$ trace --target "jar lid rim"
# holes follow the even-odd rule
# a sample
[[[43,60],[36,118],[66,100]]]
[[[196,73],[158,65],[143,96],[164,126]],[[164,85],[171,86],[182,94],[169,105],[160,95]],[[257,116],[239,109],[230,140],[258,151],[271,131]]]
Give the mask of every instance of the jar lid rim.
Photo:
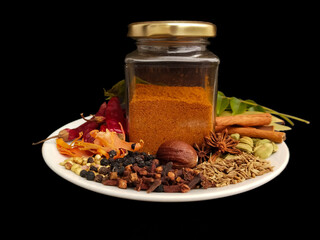
[[[181,37],[212,37],[216,36],[216,27],[213,23],[200,21],[148,21],[146,22],[135,22],[128,25],[128,37],[138,38],[143,37],[151,37],[149,38],[158,37],[176,37],[174,36]]]

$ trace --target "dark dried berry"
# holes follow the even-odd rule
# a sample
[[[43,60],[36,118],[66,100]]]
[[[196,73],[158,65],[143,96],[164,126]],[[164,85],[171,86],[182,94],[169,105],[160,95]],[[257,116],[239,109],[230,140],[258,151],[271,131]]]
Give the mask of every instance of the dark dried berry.
[[[130,161],[130,164],[134,164],[135,162],[134,156],[133,158],[132,156],[130,157],[126,160]]]
[[[105,166],[110,164],[110,161],[108,159],[104,158],[103,157],[100,161],[100,165]]]
[[[138,161],[138,166],[141,168],[146,166],[144,161],[140,161],[139,163]]]
[[[93,163],[94,161],[95,160],[91,157],[90,156],[87,160],[87,163]]]
[[[120,163],[116,161],[112,161],[110,165],[112,167],[110,168],[115,168],[116,166],[116,168],[120,166]]]
[[[108,152],[109,156],[109,158],[112,158],[117,155],[117,152],[114,150],[112,150]]]
[[[127,166],[131,164],[131,161],[128,159],[127,159],[123,162],[123,166]]]
[[[151,166],[152,165],[152,161],[150,160],[146,161],[145,162],[145,166]]]
[[[147,155],[147,160],[151,160],[155,159],[155,155]]]
[[[94,180],[95,176],[94,172],[90,171],[88,171],[87,174],[86,179],[91,181]]]
[[[119,163],[122,163],[126,160],[123,158],[118,158],[116,161]]]
[[[95,166],[91,165],[90,168],[90,170],[97,172],[98,172],[98,168]]]
[[[82,170],[80,173],[80,176],[85,178],[87,175],[87,171],[86,170]]]
[[[137,162],[142,161],[144,160],[144,156],[142,155],[138,155],[134,157]]]

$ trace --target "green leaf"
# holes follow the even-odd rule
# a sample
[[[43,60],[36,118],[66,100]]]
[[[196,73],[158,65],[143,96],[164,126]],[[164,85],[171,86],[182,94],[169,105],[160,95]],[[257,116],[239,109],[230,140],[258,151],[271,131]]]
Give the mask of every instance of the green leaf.
[[[246,110],[251,111],[266,112],[265,109],[254,101],[249,99],[250,100],[245,100],[245,102],[246,102],[248,106],[247,105],[248,109]]]
[[[217,95],[216,112],[217,116],[220,116],[225,110],[229,105],[229,101],[230,102],[228,98],[226,98],[224,94],[220,91],[218,91]]]
[[[242,100],[235,97],[231,97],[230,104],[232,111],[232,115],[240,114],[244,112],[245,112],[247,105],[248,104],[243,103]]]

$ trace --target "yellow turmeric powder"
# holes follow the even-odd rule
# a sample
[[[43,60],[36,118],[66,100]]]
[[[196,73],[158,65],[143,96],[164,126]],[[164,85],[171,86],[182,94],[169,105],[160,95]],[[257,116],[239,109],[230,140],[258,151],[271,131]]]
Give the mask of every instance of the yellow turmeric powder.
[[[170,86],[164,86],[145,84],[136,84],[133,96],[129,104],[129,140],[135,142],[143,138],[144,144],[143,150],[152,154],[156,153],[159,146],[164,142],[168,140],[182,140],[192,145],[195,143],[202,144],[204,136],[208,135],[213,128],[213,107],[208,98],[208,95],[204,88],[200,87]]]

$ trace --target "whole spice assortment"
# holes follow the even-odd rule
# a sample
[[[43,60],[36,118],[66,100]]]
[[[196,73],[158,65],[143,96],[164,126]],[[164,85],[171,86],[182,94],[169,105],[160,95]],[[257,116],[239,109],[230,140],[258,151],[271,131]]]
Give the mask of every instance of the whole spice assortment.
[[[89,181],[93,181],[106,186],[112,186],[124,189],[131,188],[138,191],[171,193],[173,192],[186,193],[193,189],[202,188],[221,187],[233,184],[271,172],[273,168],[267,159],[278,150],[277,142],[283,141],[283,133],[275,132],[270,122],[270,114],[255,114],[218,117],[216,123],[214,132],[209,126],[212,122],[199,126],[199,128],[206,126],[204,130],[200,132],[196,129],[180,133],[174,132],[174,121],[156,127],[148,124],[149,118],[146,118],[143,123],[135,122],[147,133],[149,145],[156,149],[155,154],[145,150],[146,142],[138,137],[140,133],[136,131],[137,141],[127,141],[127,133],[126,123],[119,99],[111,96],[108,103],[103,103],[96,115],[77,128],[69,132],[73,134],[65,138],[63,134],[58,134],[56,144],[58,151],[69,158],[60,163],[66,169]],[[152,108],[152,101],[159,101],[163,105],[164,117],[169,112],[177,112],[176,119],[183,121],[184,110],[197,112],[200,116],[194,116],[199,122],[208,120],[213,108],[207,101],[202,88],[194,87],[178,87],[156,86],[146,83],[137,84],[138,90],[144,90],[140,93],[145,97],[133,103],[132,111],[139,111],[139,101],[144,99],[144,104],[151,108],[149,117],[155,116],[159,111]],[[160,129],[165,127],[172,128],[169,140],[165,140],[167,135]],[[154,87],[163,91],[156,94],[151,94],[154,90],[148,91]],[[201,114],[207,113],[207,118],[201,120]],[[95,129],[88,127],[91,123],[95,123]],[[153,143],[154,139],[158,139],[160,145]],[[180,140],[184,135],[189,141]],[[274,139],[277,133],[281,140]],[[169,108],[176,105],[177,109]],[[258,135],[255,131],[261,131]],[[195,139],[200,139],[198,143]],[[249,127],[250,131],[246,132]]]
[[[253,138],[237,133],[229,133],[229,127],[224,128],[221,133],[211,131],[203,137],[202,145],[195,143],[191,145],[187,142],[179,140],[169,140],[162,143],[158,148],[155,155],[142,151],[144,147],[144,141],[130,142],[126,141],[126,133],[122,126],[123,118],[119,115],[120,101],[111,101],[111,108],[107,111],[116,111],[116,113],[103,113],[106,119],[119,119],[111,124],[106,123],[101,125],[100,130],[95,129],[90,131],[89,136],[93,139],[88,143],[82,138],[83,132],[69,144],[62,137],[56,140],[58,149],[60,153],[71,157],[60,163],[60,165],[89,181],[94,181],[107,186],[116,186],[123,189],[132,188],[138,191],[144,190],[148,193],[155,192],[178,192],[185,193],[194,188],[220,187],[240,182],[263,174],[272,171],[272,167],[267,159],[271,154],[277,151],[277,145],[269,139]],[[245,123],[248,117],[226,118],[219,120],[217,124],[237,123],[241,120],[244,126],[261,124],[261,118],[269,119],[268,115],[258,117],[254,116],[255,120],[249,119],[249,123]],[[104,124],[109,128],[101,129]]]

